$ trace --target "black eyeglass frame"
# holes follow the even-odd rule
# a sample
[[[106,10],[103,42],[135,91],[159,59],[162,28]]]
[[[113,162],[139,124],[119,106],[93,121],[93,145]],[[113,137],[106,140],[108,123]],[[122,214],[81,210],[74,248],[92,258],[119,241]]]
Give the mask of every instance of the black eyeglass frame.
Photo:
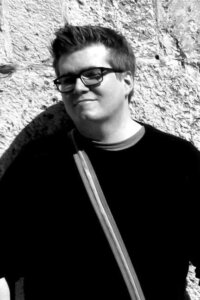
[[[63,91],[59,89],[59,87],[61,84],[61,82],[59,80],[65,77],[70,77],[68,78],[74,79],[74,86],[75,84],[75,80],[78,78],[80,78],[83,84],[87,87],[92,87],[99,86],[103,80],[104,75],[106,75],[113,72],[116,73],[122,73],[126,71],[122,70],[124,71],[117,69],[102,67],[93,67],[91,68],[90,68],[83,70],[78,74],[69,75],[65,74],[61,76],[60,76],[54,80],[53,81],[57,88],[59,92],[64,93],[69,93],[73,91],[73,89],[72,89],[68,91]],[[101,71],[100,78],[97,83],[93,84],[89,84],[84,81],[84,73],[95,69],[99,69]]]

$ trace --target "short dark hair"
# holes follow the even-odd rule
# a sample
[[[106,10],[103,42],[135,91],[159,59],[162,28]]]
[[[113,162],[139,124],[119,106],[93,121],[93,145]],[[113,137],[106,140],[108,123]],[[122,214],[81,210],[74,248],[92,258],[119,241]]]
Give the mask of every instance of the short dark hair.
[[[90,45],[99,43],[102,44],[112,52],[109,59],[111,66],[117,69],[121,69],[125,71],[130,70],[134,77],[135,71],[135,56],[131,47],[127,41],[124,36],[109,28],[98,26],[87,25],[83,26],[75,26],[67,24],[61,28],[55,33],[56,37],[52,43],[51,47],[53,58],[53,67],[58,74],[57,65],[60,58],[63,54],[70,54],[78,50],[80,50]]]
[[[134,79],[135,71],[136,67],[135,56],[132,49],[130,45],[124,36],[113,29],[101,26],[95,25],[74,26],[67,23],[65,25],[55,32],[55,36],[56,36],[51,45],[51,51],[53,58],[53,66],[55,70],[57,76],[59,76],[58,63],[61,56],[65,54],[70,54],[76,51],[81,50],[88,46],[95,44],[101,44],[105,46],[110,52],[108,59],[108,61],[113,69],[114,68],[124,71],[130,71]]]

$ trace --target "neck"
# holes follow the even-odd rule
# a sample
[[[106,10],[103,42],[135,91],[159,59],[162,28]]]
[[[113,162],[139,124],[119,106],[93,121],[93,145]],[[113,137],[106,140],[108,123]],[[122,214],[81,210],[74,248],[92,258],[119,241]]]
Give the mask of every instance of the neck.
[[[83,136],[92,140],[104,143],[115,143],[120,142],[127,139],[135,134],[141,129],[141,125],[136,122],[129,117],[129,118],[122,122],[117,122],[116,124],[104,123],[99,126],[99,124],[95,124],[94,122],[90,122],[93,123],[85,127],[85,129],[82,125],[78,130]]]

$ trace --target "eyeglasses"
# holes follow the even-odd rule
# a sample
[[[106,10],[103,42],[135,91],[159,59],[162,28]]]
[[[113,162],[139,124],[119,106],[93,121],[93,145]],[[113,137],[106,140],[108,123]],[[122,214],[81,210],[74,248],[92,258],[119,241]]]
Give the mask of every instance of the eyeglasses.
[[[99,86],[103,80],[103,78],[106,74],[114,72],[115,73],[123,73],[124,71],[114,69],[110,68],[98,67],[93,67],[95,68],[90,68],[86,70],[81,71],[79,74],[67,75],[63,75],[59,77],[53,81],[57,88],[59,92],[64,93],[69,93],[73,91],[76,83],[76,78],[80,78],[83,84],[87,87],[92,87]]]

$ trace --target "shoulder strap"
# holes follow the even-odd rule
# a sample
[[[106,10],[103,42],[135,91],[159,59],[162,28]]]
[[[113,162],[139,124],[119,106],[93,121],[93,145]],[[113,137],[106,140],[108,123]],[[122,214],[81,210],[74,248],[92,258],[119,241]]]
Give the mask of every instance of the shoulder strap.
[[[99,220],[103,230],[109,243],[114,255],[122,274],[132,300],[145,300],[141,287],[134,269],[123,241],[114,219],[108,205],[98,180],[92,165],[89,158],[84,150],[80,150],[74,136],[74,130],[69,132],[69,137],[72,142],[75,151],[73,155],[77,167],[83,182],[92,205]]]

